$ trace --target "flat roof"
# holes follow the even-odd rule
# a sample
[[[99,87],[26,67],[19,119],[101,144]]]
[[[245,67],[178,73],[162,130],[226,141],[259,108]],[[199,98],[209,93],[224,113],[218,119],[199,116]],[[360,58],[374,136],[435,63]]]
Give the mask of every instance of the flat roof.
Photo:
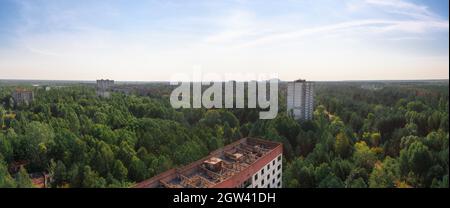
[[[271,153],[273,150],[282,148],[282,144],[277,142],[254,138],[243,138],[224,147],[212,152],[206,157],[185,166],[178,168],[169,170],[147,180],[141,182],[134,185],[133,188],[211,188],[222,182],[226,181],[232,177],[239,174],[243,171],[254,165],[257,161]]]

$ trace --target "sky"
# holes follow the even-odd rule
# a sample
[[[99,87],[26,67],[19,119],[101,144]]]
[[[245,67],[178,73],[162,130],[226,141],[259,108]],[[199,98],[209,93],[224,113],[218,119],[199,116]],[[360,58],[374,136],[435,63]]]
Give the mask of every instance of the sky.
[[[226,0],[105,0],[101,1],[83,0],[0,0],[0,79],[88,80],[103,78],[126,81],[168,81],[176,73],[192,74],[194,69],[207,73],[230,74],[236,73],[235,79],[240,80],[239,73],[268,74],[276,73],[281,80],[293,80],[299,78],[318,81],[339,80],[396,80],[419,79],[449,79],[449,0]]]

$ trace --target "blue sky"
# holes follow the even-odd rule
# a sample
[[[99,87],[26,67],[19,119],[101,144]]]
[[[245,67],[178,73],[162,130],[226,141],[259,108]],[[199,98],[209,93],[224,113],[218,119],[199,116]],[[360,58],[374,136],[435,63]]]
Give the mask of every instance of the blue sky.
[[[83,0],[0,0],[0,79],[33,79],[92,80],[98,78],[109,78],[119,80],[168,80],[175,72],[191,73],[194,68],[201,68],[203,72],[225,73],[271,73],[276,72],[282,80],[301,78],[312,80],[424,79],[448,79],[449,59],[449,0],[224,0],[178,0],[144,0],[140,1],[112,0],[99,1]]]

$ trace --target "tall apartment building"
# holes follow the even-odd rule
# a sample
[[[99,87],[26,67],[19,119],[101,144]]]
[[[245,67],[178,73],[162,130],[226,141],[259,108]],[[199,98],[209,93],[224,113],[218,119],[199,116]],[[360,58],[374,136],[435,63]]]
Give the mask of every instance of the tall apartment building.
[[[287,108],[288,114],[292,116],[298,120],[308,120],[312,119],[313,115],[314,107],[314,82],[308,82],[304,80],[296,80],[296,81],[288,83],[287,92]]]
[[[16,89],[16,90],[12,92],[12,96],[16,104],[28,104],[34,100],[34,94],[32,90],[20,89]]]
[[[206,157],[183,167],[169,170],[133,186],[135,188],[282,188],[282,155],[283,151],[281,143],[254,138],[244,138],[215,151]]]
[[[98,96],[108,98],[110,97],[110,91],[111,89],[114,85],[114,80],[105,79],[107,80],[102,79],[101,80],[97,80],[96,83],[97,83],[96,90]]]

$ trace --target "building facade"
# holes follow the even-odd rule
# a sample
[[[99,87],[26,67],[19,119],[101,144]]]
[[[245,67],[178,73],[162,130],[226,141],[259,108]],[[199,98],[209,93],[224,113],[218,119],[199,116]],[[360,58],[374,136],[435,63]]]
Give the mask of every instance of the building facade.
[[[213,152],[209,156],[183,167],[169,170],[149,179],[136,184],[134,188],[282,188],[282,157],[283,149],[281,143],[254,138],[244,138]]]
[[[275,158],[255,173],[252,177],[251,185],[246,188],[282,188],[282,155],[280,154]]]
[[[314,82],[308,82],[304,80],[297,80],[293,82],[288,82],[287,91],[287,108],[288,114],[292,116],[297,120],[308,120],[312,119],[314,110]]]
[[[97,80],[96,83],[97,84],[96,89],[97,96],[103,97],[105,98],[109,98],[110,96],[110,91],[111,89],[114,85],[114,80],[105,79],[107,80],[102,79],[101,80]]]
[[[34,99],[34,94],[32,90],[18,89],[16,89],[16,90],[12,92],[12,96],[16,104],[27,104],[31,103]]]

